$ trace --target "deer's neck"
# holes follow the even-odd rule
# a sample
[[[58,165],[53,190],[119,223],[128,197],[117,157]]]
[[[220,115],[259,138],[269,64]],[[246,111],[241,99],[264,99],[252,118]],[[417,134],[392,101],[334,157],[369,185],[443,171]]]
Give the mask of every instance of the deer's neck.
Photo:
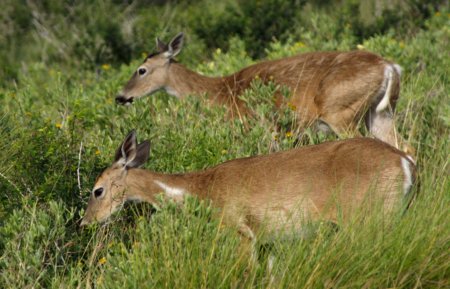
[[[192,94],[199,94],[206,93],[210,99],[215,99],[224,95],[230,90],[230,84],[228,80],[229,77],[207,77],[191,70],[178,63],[171,63],[169,70],[169,76],[168,83],[165,88],[168,93],[177,97],[182,98]]]
[[[126,193],[128,200],[134,200],[154,203],[156,194],[163,193],[167,197],[175,200],[176,201],[182,201],[185,195],[196,195],[202,198],[206,197],[208,190],[208,179],[209,173],[205,172],[182,174],[163,174],[141,169],[133,169],[128,172],[127,179],[127,183],[128,189]]]

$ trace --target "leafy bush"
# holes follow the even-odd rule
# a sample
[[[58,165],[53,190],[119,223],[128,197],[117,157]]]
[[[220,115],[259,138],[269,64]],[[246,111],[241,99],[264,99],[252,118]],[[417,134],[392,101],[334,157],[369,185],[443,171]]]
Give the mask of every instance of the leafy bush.
[[[2,7],[4,34],[0,35],[2,73],[15,81],[2,77],[0,95],[0,286],[17,288],[114,287],[255,288],[267,287],[318,288],[322,287],[357,288],[446,288],[450,286],[448,254],[450,241],[448,221],[450,181],[448,176],[449,126],[448,92],[450,56],[447,52],[450,36],[448,11],[444,9],[424,14],[413,21],[398,19],[375,28],[367,35],[358,34],[354,20],[358,11],[345,12],[346,5],[357,5],[352,1],[331,7],[326,0],[313,4],[295,1],[295,20],[284,17],[288,1],[270,1],[257,8],[258,2],[247,3],[228,0],[218,4],[214,1],[181,1],[179,6],[159,1],[144,1],[128,6],[122,1],[104,1],[98,2],[77,1],[73,2],[47,1],[37,3],[6,1]],[[308,129],[300,136],[295,125],[295,116],[288,104],[279,110],[273,109],[274,96],[286,96],[289,92],[274,83],[263,84],[257,78],[241,98],[254,110],[254,116],[246,119],[227,119],[225,108],[210,105],[201,95],[179,100],[162,92],[137,100],[131,108],[114,105],[114,96],[142,60],[142,53],[152,49],[157,34],[167,41],[181,29],[189,36],[179,60],[195,70],[214,76],[228,74],[258,61],[252,56],[265,54],[269,60],[309,51],[361,48],[376,52],[404,67],[396,119],[400,132],[417,150],[418,177],[417,196],[412,206],[404,215],[393,218],[389,226],[381,226],[377,212],[363,222],[341,225],[336,232],[321,231],[309,238],[298,240],[275,240],[269,252],[276,257],[272,276],[268,274],[264,256],[258,266],[251,262],[243,239],[231,228],[221,226],[220,213],[214,205],[190,197],[183,206],[160,200],[158,207],[131,204],[116,214],[110,224],[80,229],[78,225],[96,177],[111,161],[117,146],[130,129],[136,128],[140,139],[151,140],[151,156],[145,167],[159,172],[178,173],[202,169],[234,158],[268,153],[335,139],[335,135],[322,135]],[[258,29],[269,27],[281,35],[274,42],[267,31],[261,39],[245,30],[252,25]],[[405,28],[396,32],[395,25],[400,21]],[[283,18],[279,26],[268,21],[271,16],[273,21]],[[247,19],[250,14],[262,19]],[[212,41],[208,35],[218,33]],[[220,34],[219,27],[227,28]]]
[[[66,242],[69,240],[66,228],[67,223],[66,218],[69,220],[73,218],[74,211],[65,212],[63,205],[54,201],[50,201],[44,209],[34,202],[25,206],[20,210],[14,210],[4,223],[0,229],[0,234],[2,241],[1,246],[3,254],[0,262],[0,266],[2,273],[0,277],[0,284],[4,287],[15,288],[50,287],[52,283],[52,279],[57,271],[64,270],[64,266],[68,265],[66,258],[72,244]]]

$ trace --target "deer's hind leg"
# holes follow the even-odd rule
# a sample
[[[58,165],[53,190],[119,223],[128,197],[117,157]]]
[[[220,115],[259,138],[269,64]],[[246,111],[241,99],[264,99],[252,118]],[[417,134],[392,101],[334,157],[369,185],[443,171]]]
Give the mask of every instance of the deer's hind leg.
[[[397,99],[398,99],[400,87],[399,81],[400,75],[400,68],[395,65],[390,65],[385,68],[385,87],[378,96],[377,101],[373,103],[366,116],[366,125],[371,134],[375,137],[395,147],[404,151],[408,154],[413,155],[415,154],[415,150],[408,144],[403,139],[398,132],[395,125],[394,114]]]
[[[324,114],[326,115],[321,116],[320,120],[327,124],[331,129],[335,133],[341,138],[352,137],[360,137],[362,136],[358,129],[358,126],[361,118],[359,115],[358,110],[351,107],[347,107],[340,110],[330,113]]]

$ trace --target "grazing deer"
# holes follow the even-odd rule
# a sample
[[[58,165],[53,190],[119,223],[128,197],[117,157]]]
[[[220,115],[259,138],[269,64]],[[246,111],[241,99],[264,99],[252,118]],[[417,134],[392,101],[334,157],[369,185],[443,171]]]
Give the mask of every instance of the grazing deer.
[[[398,134],[395,128],[393,116],[400,89],[400,66],[386,60],[375,54],[364,51],[338,52],[319,52],[307,53],[277,60],[260,62],[245,68],[231,75],[223,77],[209,77],[201,75],[176,62],[174,58],[182,49],[184,36],[181,32],[167,45],[157,38],[157,53],[150,54],[138,68],[116,99],[117,104],[131,104],[135,99],[162,89],[168,93],[180,98],[190,95],[205,94],[214,103],[228,106],[233,114],[245,114],[248,109],[239,97],[257,76],[264,82],[272,81],[290,89],[291,94],[289,102],[296,110],[300,127],[305,127],[317,121],[325,122],[338,136],[349,135],[359,136],[358,127],[360,120],[365,119],[366,125],[372,135],[398,148],[402,147],[407,153],[413,153],[414,149],[405,143]],[[276,92],[277,105],[281,105],[282,100],[281,93]]]
[[[104,222],[128,200],[156,203],[156,194],[164,193],[166,197],[181,202],[185,195],[192,195],[211,200],[213,205],[220,208],[225,223],[236,227],[241,234],[252,241],[263,226],[270,235],[286,229],[301,234],[304,219],[336,221],[339,215],[347,219],[359,208],[369,200],[379,200],[383,209],[382,214],[388,214],[402,198],[406,199],[414,181],[415,165],[406,154],[378,140],[369,138],[358,138],[331,142],[299,148],[267,155],[235,159],[201,171],[182,174],[164,174],[138,168],[146,162],[149,157],[150,144],[147,140],[139,144],[133,130],[118,148],[112,166],[103,171],[96,181],[81,226],[94,222]]]

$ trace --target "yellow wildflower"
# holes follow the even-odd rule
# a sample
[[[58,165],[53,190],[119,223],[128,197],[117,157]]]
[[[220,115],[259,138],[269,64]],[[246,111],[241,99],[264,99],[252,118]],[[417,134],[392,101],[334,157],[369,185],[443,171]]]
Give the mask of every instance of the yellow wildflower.
[[[107,259],[104,257],[103,257],[99,259],[98,264],[102,265],[106,263]]]
[[[291,135],[293,135],[291,131],[289,131],[285,133],[285,136],[289,138],[293,136]]]
[[[296,106],[290,102],[287,103],[289,109],[293,111],[296,111]]]
[[[101,152],[97,149],[95,152],[95,155],[99,155],[100,153]]]
[[[361,44],[358,44],[357,47],[358,50],[362,50],[366,48]]]
[[[105,71],[110,69],[112,67],[108,64],[103,64],[102,67],[103,71],[104,69]]]
[[[298,48],[301,48],[306,46],[303,42],[299,41],[295,43],[294,46]]]
[[[56,123],[55,126],[59,129],[63,128],[62,127],[62,124],[60,123]]]
[[[101,285],[103,282],[103,278],[104,280],[103,275],[100,275],[97,279],[96,281],[97,285]]]
[[[225,149],[224,148],[221,152],[222,155],[226,154],[229,152]]]
[[[216,54],[220,55],[221,53],[221,49],[219,48],[216,49]]]
[[[208,68],[213,69],[215,67],[215,63],[211,61],[211,62],[208,63]]]
[[[145,58],[149,55],[148,54],[147,52],[142,52],[142,54],[141,54],[143,58]]]

